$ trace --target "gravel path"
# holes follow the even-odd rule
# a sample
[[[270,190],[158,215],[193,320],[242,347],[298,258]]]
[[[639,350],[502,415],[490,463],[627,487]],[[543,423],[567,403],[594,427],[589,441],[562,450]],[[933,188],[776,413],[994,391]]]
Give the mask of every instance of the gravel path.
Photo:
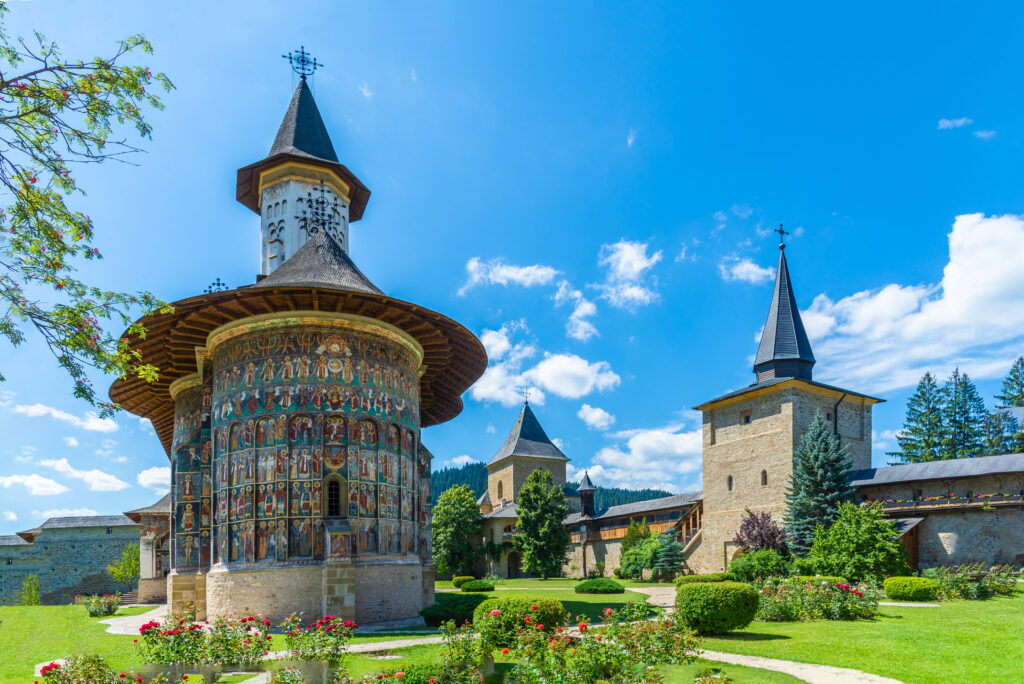
[[[120,617],[109,618],[98,622],[108,625],[107,633],[123,635],[138,635],[140,627],[147,622],[154,620],[162,620],[168,612],[168,605],[161,605],[156,607],[152,610],[142,614]]]
[[[785,673],[811,684],[903,684],[899,680],[866,673],[857,670],[759,657],[711,651],[702,651],[699,656],[704,659]]]

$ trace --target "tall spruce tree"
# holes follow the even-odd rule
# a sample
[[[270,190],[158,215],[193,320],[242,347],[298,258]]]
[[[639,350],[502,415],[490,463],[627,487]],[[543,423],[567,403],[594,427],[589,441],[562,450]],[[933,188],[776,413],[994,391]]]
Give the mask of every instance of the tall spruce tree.
[[[803,435],[794,454],[793,473],[786,494],[787,508],[784,520],[789,540],[790,552],[803,557],[811,547],[818,526],[828,527],[837,517],[839,504],[851,499],[855,490],[850,484],[849,475],[850,461],[845,447],[841,446],[837,436],[819,410],[809,428]]]
[[[683,545],[676,539],[675,532],[664,532],[660,537],[660,544],[653,561],[652,569],[662,579],[672,578],[675,574],[687,569],[686,559],[683,554]]]
[[[1000,393],[995,396],[997,409],[1024,409],[1024,356],[1020,356],[1013,363],[1008,374],[1003,380]],[[1011,430],[1004,440],[1004,453],[1024,453],[1024,422],[1019,411],[1017,414],[1009,413],[1012,420]]]
[[[917,463],[942,459],[941,447],[945,431],[942,418],[943,400],[944,396],[930,372],[926,372],[919,382],[914,392],[908,400],[904,425],[897,437],[900,450],[886,453],[893,459],[893,464],[904,463]]]
[[[570,540],[570,531],[563,522],[569,513],[563,488],[555,483],[550,472],[541,470],[533,470],[520,490],[516,505],[518,514],[517,531],[513,541],[516,548],[522,555],[523,565],[527,570],[541,575],[543,579],[559,574],[566,561]]]
[[[966,373],[961,373],[957,367],[943,388],[942,417],[944,433],[940,451],[941,459],[973,458],[984,454],[986,426],[989,416],[981,396],[973,382]]]

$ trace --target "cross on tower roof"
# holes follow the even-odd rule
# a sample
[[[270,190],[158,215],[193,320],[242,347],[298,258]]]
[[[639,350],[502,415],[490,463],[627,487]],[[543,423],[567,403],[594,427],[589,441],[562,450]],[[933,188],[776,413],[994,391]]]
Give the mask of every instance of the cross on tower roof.
[[[304,46],[300,46],[300,49],[294,53],[291,52],[281,57],[287,59],[294,72],[304,79],[306,76],[313,75],[317,68],[325,66],[315,59],[310,57],[309,53],[304,50]]]
[[[531,388],[523,388],[522,393],[522,395],[524,399],[524,404],[528,404],[529,396],[531,392]]]
[[[778,233],[780,236],[780,243],[779,245],[780,249],[784,249],[785,245],[784,240],[785,236],[791,234],[783,229],[783,224],[779,223],[779,228],[772,231]]]

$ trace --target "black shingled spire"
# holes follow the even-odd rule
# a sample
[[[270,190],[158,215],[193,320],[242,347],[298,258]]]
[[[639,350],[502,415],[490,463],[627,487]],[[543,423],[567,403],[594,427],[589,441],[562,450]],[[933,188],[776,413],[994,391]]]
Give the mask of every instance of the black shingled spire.
[[[537,458],[547,458],[559,460],[569,460],[550,440],[534,414],[528,403],[524,403],[523,408],[504,443],[487,465],[493,464],[510,456],[516,455]]]
[[[784,250],[784,245],[780,245],[780,256],[771,305],[754,364],[758,382],[778,378],[794,377],[810,381],[815,361],[807,335],[802,322],[793,291]]]
[[[580,485],[577,489],[578,492],[591,491],[595,491],[597,487],[595,487],[590,479],[587,471],[585,471],[584,476],[581,481]]]
[[[338,159],[326,128],[305,77],[301,77],[292,99],[276,136],[268,157],[283,153],[295,154],[338,163]]]
[[[371,282],[358,268],[344,250],[324,230],[319,230],[280,266],[253,287],[312,287],[333,290],[343,290],[381,295],[385,294]]]

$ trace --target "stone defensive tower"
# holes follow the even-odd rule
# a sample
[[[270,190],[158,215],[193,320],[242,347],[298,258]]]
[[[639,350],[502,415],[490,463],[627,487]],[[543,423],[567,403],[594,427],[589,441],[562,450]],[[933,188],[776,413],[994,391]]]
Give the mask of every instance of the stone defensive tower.
[[[468,330],[439,313],[387,296],[358,269],[348,254],[348,222],[361,218],[370,192],[338,159],[303,74],[268,157],[238,171],[238,200],[261,216],[261,261],[256,283],[174,302],[174,314],[150,314],[142,319],[148,337],[128,342],[161,371],[155,384],[128,377],[114,382],[110,397],[129,411],[151,420],[171,462],[171,565],[167,595],[173,611],[195,602],[201,617],[260,614],[277,621],[296,611],[308,616],[330,614],[367,623],[410,617],[434,601],[429,522],[431,456],[421,443],[420,428],[448,421],[462,412],[461,394],[482,374],[487,362],[482,345]]]
[[[701,543],[688,560],[695,572],[721,572],[738,551],[732,542],[745,509],[769,513],[780,523],[785,511],[785,494],[792,473],[794,449],[818,411],[830,422],[849,454],[853,471],[871,467],[871,409],[880,399],[814,381],[811,374],[815,361],[799,312],[784,251],[786,245],[780,244],[779,261],[771,304],[754,363],[755,383],[697,406],[703,416],[703,522]]]

